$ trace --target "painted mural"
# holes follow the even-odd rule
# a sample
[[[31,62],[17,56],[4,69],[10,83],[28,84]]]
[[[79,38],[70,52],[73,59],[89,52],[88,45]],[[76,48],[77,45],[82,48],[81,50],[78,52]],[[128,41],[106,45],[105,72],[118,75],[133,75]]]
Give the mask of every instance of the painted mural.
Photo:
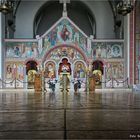
[[[47,50],[51,48],[60,44],[69,44],[79,47],[85,52],[87,56],[90,56],[91,52],[91,50],[90,45],[88,45],[87,37],[80,32],[79,29],[76,28],[70,21],[70,20],[63,18],[65,19],[63,19],[49,32],[44,36],[43,37],[43,49],[42,53],[46,52],[43,50]],[[89,48],[87,47],[89,46]]]
[[[60,62],[59,65],[58,74],[60,75],[62,73],[69,73],[71,75],[72,72],[71,65],[68,59],[67,58],[63,58]]]
[[[14,41],[16,42],[11,41],[13,42],[6,42],[6,57],[9,58],[29,58],[33,57],[35,58],[39,57],[39,52],[40,52],[38,47],[38,43],[36,42],[28,42],[30,41],[26,42],[22,42]]]
[[[82,64],[84,63],[79,61],[75,63],[74,68],[74,78],[85,78],[86,76],[86,68],[84,64]]]
[[[48,62],[45,64],[44,75],[45,78],[56,78],[56,71],[55,73],[56,69],[55,64],[54,62],[49,62],[51,61]]]
[[[106,74],[106,78],[109,79],[113,78],[116,79],[124,79],[124,63],[122,62],[109,62],[108,64],[107,62],[106,72],[107,70]]]
[[[66,47],[62,47],[60,48],[54,49],[50,54],[48,57],[48,58],[53,60],[58,61],[63,57],[68,57],[68,58],[73,60],[73,61],[77,59],[79,59],[83,60],[83,58],[79,52],[72,48]]]
[[[6,79],[11,80],[16,79],[14,78],[21,80],[25,79],[24,78],[24,71],[23,64],[21,63],[7,62],[6,65],[6,74],[5,72],[6,76],[5,74]]]
[[[123,45],[122,43],[114,43],[106,42],[108,43],[102,42],[92,42],[92,55],[93,59],[106,59],[117,58],[121,58],[125,57],[123,55],[123,48],[124,50]]]

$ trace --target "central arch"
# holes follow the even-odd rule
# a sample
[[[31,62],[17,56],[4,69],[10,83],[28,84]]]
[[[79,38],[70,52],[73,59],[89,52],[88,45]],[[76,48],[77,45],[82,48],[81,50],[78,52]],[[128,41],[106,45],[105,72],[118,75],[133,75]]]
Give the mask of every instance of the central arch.
[[[84,60],[87,65],[89,64],[88,58],[87,57],[85,53],[78,47],[74,45],[62,44],[55,46],[48,50],[45,54],[42,60],[42,63],[44,63],[48,57],[50,53],[54,51],[55,49],[64,47],[68,47],[69,49],[69,47],[74,49],[80,53]]]

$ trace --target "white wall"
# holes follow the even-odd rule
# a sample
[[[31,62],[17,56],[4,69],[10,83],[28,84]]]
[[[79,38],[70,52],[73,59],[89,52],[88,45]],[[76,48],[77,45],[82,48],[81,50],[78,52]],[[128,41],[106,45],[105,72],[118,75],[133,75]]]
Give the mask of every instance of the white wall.
[[[99,39],[111,39],[115,37],[115,34],[113,30],[114,25],[113,16],[111,9],[111,8],[108,1],[84,1],[84,2],[91,10],[95,16],[96,24],[96,38]],[[33,38],[33,24],[35,15],[38,10],[45,2],[46,1],[22,1],[18,9],[16,17],[16,30],[14,38]],[[81,22],[80,19],[79,22]]]
[[[96,38],[99,39],[107,39],[105,38],[111,39],[115,37],[114,28],[113,14],[111,10],[111,8],[108,1],[98,1],[90,2],[92,1],[87,1],[86,3],[90,9],[91,9],[94,14],[96,22]]]
[[[45,1],[21,1],[21,2],[17,11],[16,18],[16,29],[15,33],[14,38],[33,38],[33,24],[35,15],[39,8]]]

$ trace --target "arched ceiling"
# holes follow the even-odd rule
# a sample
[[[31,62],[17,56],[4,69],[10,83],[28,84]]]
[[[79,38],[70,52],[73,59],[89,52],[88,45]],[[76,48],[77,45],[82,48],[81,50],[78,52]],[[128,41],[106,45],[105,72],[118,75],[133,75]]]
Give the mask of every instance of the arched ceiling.
[[[48,1],[40,8],[35,17],[34,22],[34,36],[38,35],[42,35],[58,20],[62,17],[63,6],[64,5],[58,2],[60,1]],[[94,16],[90,10],[83,2],[79,1],[74,1],[74,0],[67,4],[68,17],[81,29],[89,36],[94,34],[95,36],[96,30],[95,32],[96,28],[95,29],[96,24]]]

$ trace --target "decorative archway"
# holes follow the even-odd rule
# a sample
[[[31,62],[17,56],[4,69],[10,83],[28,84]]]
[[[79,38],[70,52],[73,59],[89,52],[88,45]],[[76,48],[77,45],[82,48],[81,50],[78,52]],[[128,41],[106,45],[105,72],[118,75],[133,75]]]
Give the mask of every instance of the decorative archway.
[[[71,65],[68,60],[67,58],[63,58],[60,63],[59,65],[58,74],[60,75],[61,72],[66,72],[70,73],[71,76]]]
[[[101,83],[103,72],[103,65],[104,65],[102,61],[98,60],[97,60],[93,62],[92,65],[92,72],[95,76],[96,80],[95,78],[95,84],[97,85],[101,85]]]
[[[96,70],[100,70],[102,73],[103,75],[103,67],[104,63],[102,61],[98,60],[97,60],[93,62],[92,65],[92,71]]]
[[[79,53],[83,58],[86,64],[88,65],[89,63],[89,61],[85,53],[78,47],[74,45],[62,44],[60,45],[58,45],[53,47],[46,52],[42,60],[42,63],[44,63],[47,59],[51,52],[52,52],[56,49],[64,47],[71,48],[75,49],[78,53],[79,51]]]
[[[31,60],[29,61],[27,61],[26,64],[26,73],[27,77],[28,87],[29,89],[33,89],[34,87],[34,76],[36,73],[38,69],[37,68],[37,63],[35,61]]]
[[[28,61],[26,63],[26,76],[28,74],[29,70],[33,70],[37,71],[37,62],[32,60]]]

